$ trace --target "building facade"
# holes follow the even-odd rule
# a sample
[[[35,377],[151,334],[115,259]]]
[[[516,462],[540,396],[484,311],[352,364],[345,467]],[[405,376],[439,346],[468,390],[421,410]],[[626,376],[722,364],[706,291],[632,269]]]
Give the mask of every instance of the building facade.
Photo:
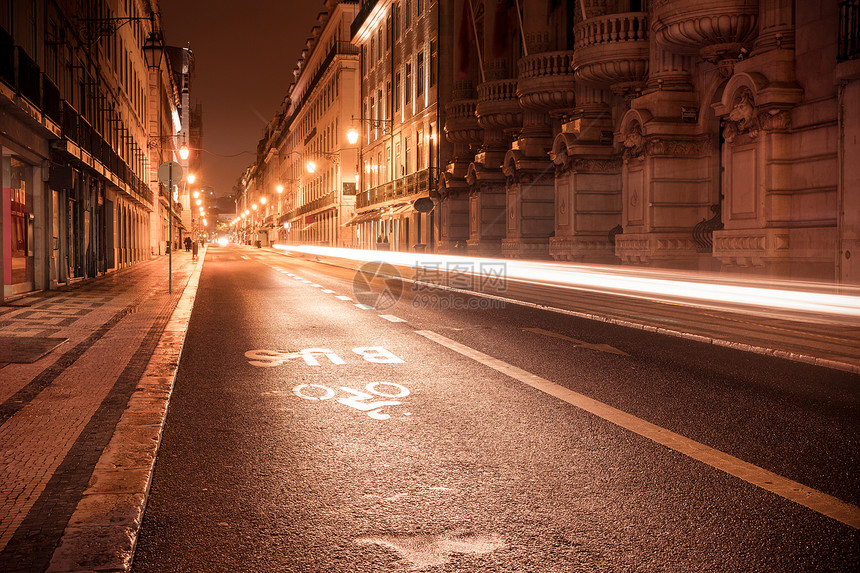
[[[856,253],[860,217],[857,161],[858,99],[858,1],[797,3],[790,0],[588,0],[569,2],[534,0],[455,0],[454,66],[445,72],[456,78],[453,102],[444,109],[445,133],[456,149],[447,165],[439,205],[439,249],[450,251],[465,244],[469,252],[505,256],[749,273],[790,278],[860,282]]]
[[[360,175],[355,217],[348,224],[353,227],[358,247],[400,250],[435,250],[438,233],[433,230],[438,224],[431,200],[439,181],[442,158],[449,156],[450,145],[441,138],[440,110],[451,97],[451,74],[439,74],[450,60],[451,46],[450,3],[433,0],[380,0],[362,2],[361,10],[352,25],[352,41],[360,50],[361,115],[357,126],[360,146]]]
[[[358,8],[357,1],[329,0],[324,3],[325,10],[318,15],[318,25],[314,27],[293,73],[294,79],[276,115],[270,122],[258,145],[256,162],[245,171],[236,187],[237,227],[241,241],[263,245],[279,242],[351,247],[355,245],[355,238],[344,226],[354,215],[357,177],[357,145],[347,140],[346,133],[359,114],[358,99],[358,51],[350,42],[350,27]]]
[[[155,171],[161,162],[172,157],[178,121],[178,94],[168,62],[161,57],[157,68],[148,66],[144,47],[158,29],[157,6],[153,0],[90,0],[85,2],[31,1],[9,0],[0,5],[0,182],[3,188],[0,227],[0,262],[3,285],[1,297],[47,289],[128,266],[165,251],[164,230],[167,226],[166,190],[159,186]],[[157,48],[161,38],[156,33],[148,46]]]

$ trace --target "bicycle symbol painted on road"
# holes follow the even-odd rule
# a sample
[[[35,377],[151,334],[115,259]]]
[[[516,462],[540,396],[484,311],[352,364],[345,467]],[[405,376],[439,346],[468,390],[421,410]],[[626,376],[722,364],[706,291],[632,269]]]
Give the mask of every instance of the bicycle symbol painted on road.
[[[351,396],[338,398],[337,402],[367,413],[370,418],[378,420],[385,420],[390,419],[390,415],[380,411],[384,407],[402,405],[399,400],[391,400],[391,398],[404,398],[410,394],[409,389],[397,383],[385,382],[374,382],[366,385],[364,392],[345,387],[339,387],[340,391]],[[328,386],[317,384],[301,384],[291,389],[297,397],[314,402],[318,402],[332,399],[337,395],[336,391]],[[377,397],[388,398],[388,400],[378,400]],[[390,388],[380,388],[380,386]],[[407,413],[403,415],[411,415]]]

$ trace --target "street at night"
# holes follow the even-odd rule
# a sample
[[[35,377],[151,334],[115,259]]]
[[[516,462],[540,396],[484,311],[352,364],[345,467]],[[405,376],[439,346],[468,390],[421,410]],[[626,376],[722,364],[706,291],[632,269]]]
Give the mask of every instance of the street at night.
[[[860,0],[195,0],[0,0],[0,573],[854,573],[860,567]]]
[[[432,291],[378,276],[366,290],[364,276],[349,269],[264,250],[233,246],[208,249],[133,564],[136,572],[187,571],[849,571],[858,562],[857,509],[857,375],[447,291]],[[808,494],[810,508],[761,487],[775,478],[792,481],[847,503],[850,526],[826,515],[835,506]],[[730,455],[755,466],[742,480],[714,467]],[[648,423],[678,435],[672,448],[648,439]],[[682,454],[691,445],[714,453],[709,464]],[[584,396],[595,410],[605,404],[603,416],[583,410]],[[359,302],[376,296],[383,310]],[[390,308],[386,291],[403,295]],[[626,430],[631,415],[644,423]],[[439,310],[442,298],[458,310]]]

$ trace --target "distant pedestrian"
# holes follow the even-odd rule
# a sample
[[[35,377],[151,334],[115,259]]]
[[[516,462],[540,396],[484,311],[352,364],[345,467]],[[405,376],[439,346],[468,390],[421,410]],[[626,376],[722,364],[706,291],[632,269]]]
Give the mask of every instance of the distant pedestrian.
[[[187,236],[186,237],[184,241],[185,251],[187,252],[191,250],[192,242],[191,238]]]
[[[196,261],[198,254],[198,242],[193,240],[192,245],[192,259]]]

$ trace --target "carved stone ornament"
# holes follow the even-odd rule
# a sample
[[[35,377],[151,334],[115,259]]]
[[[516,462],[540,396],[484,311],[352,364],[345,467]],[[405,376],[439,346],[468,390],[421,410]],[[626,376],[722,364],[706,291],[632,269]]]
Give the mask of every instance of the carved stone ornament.
[[[758,119],[761,130],[766,131],[783,131],[791,129],[791,115],[788,111],[784,110],[771,109],[771,110],[760,112]]]
[[[573,170],[579,173],[618,173],[621,167],[620,162],[616,159],[603,159],[581,158],[576,158],[572,165]]]
[[[710,137],[705,136],[694,139],[678,139],[652,138],[648,139],[645,146],[647,156],[692,157],[699,157],[709,154],[712,149],[712,143]]]
[[[739,135],[746,134],[753,139],[757,137],[760,127],[758,119],[758,115],[751,92],[745,89],[739,93],[732,108],[727,116],[723,121],[723,137],[727,142],[732,143]]]
[[[624,164],[633,159],[643,160],[645,151],[644,142],[641,126],[638,122],[633,122],[630,127],[630,131],[624,135],[623,144],[623,153],[622,153]]]

